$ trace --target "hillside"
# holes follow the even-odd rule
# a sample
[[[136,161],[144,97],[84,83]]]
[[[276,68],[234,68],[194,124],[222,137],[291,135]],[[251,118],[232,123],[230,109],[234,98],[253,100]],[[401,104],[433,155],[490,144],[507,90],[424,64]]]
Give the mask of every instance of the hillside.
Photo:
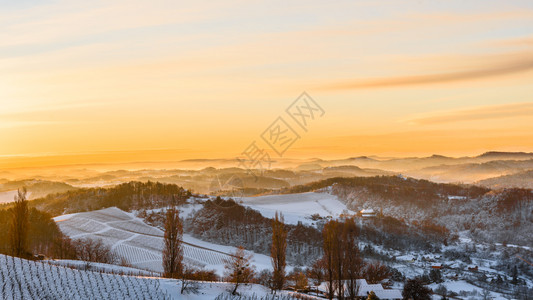
[[[192,194],[178,185],[149,182],[129,182],[106,188],[85,188],[47,196],[30,202],[32,206],[49,213],[55,216],[77,212],[90,211],[111,207],[117,207],[123,210],[129,211],[141,208],[151,208],[168,206],[173,203],[178,204],[182,203]]]
[[[526,171],[517,173],[510,175],[500,176],[486,179],[476,182],[476,184],[482,186],[494,189],[509,188],[518,188],[533,189],[533,169]]]
[[[77,189],[69,184],[63,182],[59,182],[43,180],[28,179],[28,180],[5,181],[0,184],[0,204],[9,202],[13,201],[12,195],[16,194],[16,190],[24,187],[27,189],[28,193],[29,199],[35,199],[47,196],[48,194],[62,193]],[[1,196],[3,192],[6,196]]]
[[[32,261],[16,258],[10,256],[0,255],[0,295],[1,299],[56,299],[73,300],[96,299],[154,299],[223,300],[239,299],[248,300],[262,299],[269,300],[294,300],[286,290],[271,296],[269,288],[256,284],[247,284],[239,287],[240,296],[232,297],[228,292],[232,287],[232,283],[218,282],[193,282],[195,292],[180,293],[181,281],[173,279],[166,279],[155,277],[132,276],[111,274],[59,266],[39,261]]]
[[[372,208],[381,212],[385,215],[408,221],[413,224],[425,222],[435,223],[446,228],[455,233],[468,230],[477,238],[489,242],[512,243],[529,246],[533,246],[533,241],[528,238],[528,232],[533,231],[533,191],[528,189],[510,189],[494,191],[482,187],[435,183],[423,180],[394,176],[392,177],[353,178],[336,178],[295,187],[285,191],[286,193],[327,189],[345,203],[349,209],[356,211],[366,208]]]
[[[130,265],[139,269],[161,273],[163,272],[162,255],[164,244],[163,238],[164,232],[157,228],[148,225],[134,215],[113,207],[95,211],[65,215],[54,218],[62,232],[72,239],[98,239],[110,247],[113,252],[123,258]],[[219,276],[223,276],[224,266],[224,259],[228,258],[231,253],[235,252],[236,247],[225,246],[209,243],[196,239],[186,234],[183,239],[184,260],[186,264],[199,269],[215,270]],[[254,264],[259,271],[270,266],[270,257],[251,253],[254,257]]]
[[[506,175],[510,175],[528,170],[533,169],[533,159],[527,160],[497,160],[479,163],[468,163],[449,165],[443,165],[433,166],[415,170],[406,171],[405,174],[413,177],[426,179],[437,182],[456,182],[471,183],[488,178]]]

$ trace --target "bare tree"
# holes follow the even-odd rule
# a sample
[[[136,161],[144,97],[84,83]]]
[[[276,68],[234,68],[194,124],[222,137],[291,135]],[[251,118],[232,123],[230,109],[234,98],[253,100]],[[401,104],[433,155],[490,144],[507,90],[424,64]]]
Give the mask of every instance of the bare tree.
[[[194,294],[197,294],[199,290],[198,282],[193,280],[194,278],[195,280],[195,270],[189,267],[185,266],[183,266],[181,277],[181,286],[180,293],[183,294],[184,292],[188,293],[190,292]]]
[[[332,226],[333,242],[333,254],[335,275],[337,292],[338,299],[344,299],[344,283],[343,278],[345,271],[344,255],[345,253],[345,245],[342,238],[342,227],[340,227],[344,225],[337,221],[333,221],[336,223]]]
[[[363,276],[369,283],[373,284],[378,283],[383,280],[389,277],[390,273],[389,268],[385,265],[379,262],[375,262],[373,263],[368,263],[363,271]]]
[[[15,204],[12,210],[12,221],[10,230],[10,234],[11,250],[13,255],[19,257],[25,256],[28,254],[27,247],[27,240],[29,225],[29,213],[28,206],[26,198],[27,191],[25,187],[18,190],[17,194],[14,199],[15,200]]]
[[[326,259],[322,258],[318,260],[317,260],[312,264],[311,268],[308,269],[308,277],[311,278],[313,283],[316,288],[316,292],[318,297],[318,286],[323,282],[325,274],[325,260]]]
[[[350,299],[356,299],[359,291],[359,287],[356,280],[361,276],[364,263],[357,245],[357,228],[353,218],[348,218],[344,223],[342,235],[343,248],[344,270],[347,287],[347,293],[346,297]]]
[[[77,259],[89,262],[95,262],[113,264],[119,262],[119,257],[113,253],[110,246],[104,244],[101,239],[95,239],[86,238],[82,239],[79,239],[72,242],[72,246],[75,250]]]
[[[174,206],[167,210],[166,217],[165,226],[164,241],[163,258],[164,276],[170,278],[178,278],[183,275],[183,250],[182,246],[183,228],[179,215],[179,210]]]
[[[491,294],[491,292],[489,290],[485,289],[483,289],[481,296],[483,300],[488,300],[492,299]]]
[[[337,238],[338,230],[338,221],[331,220],[324,225],[323,232],[323,246],[324,256],[323,256],[325,275],[325,279],[327,283],[327,290],[329,299],[333,299],[335,292],[335,280],[337,273],[337,258],[338,236]]]
[[[419,278],[408,279],[403,288],[402,295],[404,300],[412,299],[421,300],[431,300],[431,290],[423,285],[423,281]]]
[[[323,245],[324,255],[322,259],[323,263],[325,279],[328,285],[327,287],[329,299],[332,299],[336,293],[338,299],[344,299],[345,296],[351,299],[355,299],[358,292],[357,280],[361,275],[364,264],[357,246],[357,229],[355,222],[351,217],[342,222],[331,220],[326,223],[323,229]]]
[[[238,286],[242,283],[246,283],[250,282],[254,275],[254,271],[250,263],[252,256],[250,255],[246,255],[242,246],[237,248],[234,254],[227,259],[224,260],[226,271],[226,275],[229,281],[235,283],[232,295],[236,295]]]
[[[287,242],[287,232],[284,226],[284,219],[281,213],[276,212],[274,220],[272,222],[272,240],[271,257],[273,269],[273,285],[274,289],[279,290],[283,288],[285,281],[286,254]]]

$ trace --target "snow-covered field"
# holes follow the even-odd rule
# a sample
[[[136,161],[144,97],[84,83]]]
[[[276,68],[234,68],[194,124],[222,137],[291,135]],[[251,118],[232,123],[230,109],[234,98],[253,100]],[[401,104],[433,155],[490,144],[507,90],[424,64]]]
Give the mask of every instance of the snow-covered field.
[[[270,195],[254,197],[244,197],[240,199],[243,202],[241,204],[259,211],[264,217],[273,218],[276,211],[282,212],[286,223],[292,224],[296,224],[300,221],[305,224],[310,225],[314,223],[310,218],[312,214],[317,214],[323,217],[337,217],[341,214],[347,212],[355,213],[348,210],[345,204],[340,201],[336,196],[330,194],[324,193],[307,192],[307,193],[276,195]]]
[[[144,270],[159,272],[163,272],[162,261],[163,239],[164,233],[159,229],[148,225],[134,215],[113,207],[96,211],[65,215],[54,218],[62,232],[74,239],[90,238],[95,239],[101,239],[105,244],[110,246],[115,253],[124,258],[134,267]],[[235,247],[219,245],[202,241],[184,233],[183,240],[184,260],[187,264],[197,267],[216,271],[219,276],[224,274],[224,259],[236,250]],[[258,271],[271,267],[269,256],[248,252],[253,255],[252,262]]]

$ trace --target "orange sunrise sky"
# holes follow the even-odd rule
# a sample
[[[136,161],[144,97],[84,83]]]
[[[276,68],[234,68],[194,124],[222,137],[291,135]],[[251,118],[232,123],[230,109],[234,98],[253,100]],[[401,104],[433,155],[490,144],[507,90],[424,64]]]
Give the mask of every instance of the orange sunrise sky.
[[[235,157],[262,133],[305,90],[326,112],[311,123],[307,132],[300,130],[301,138],[285,153],[284,157],[345,157],[361,155],[400,156],[441,154],[454,156],[479,154],[486,151],[533,151],[533,2],[529,1],[252,1],[29,1],[2,2],[0,13],[0,168],[63,164]]]

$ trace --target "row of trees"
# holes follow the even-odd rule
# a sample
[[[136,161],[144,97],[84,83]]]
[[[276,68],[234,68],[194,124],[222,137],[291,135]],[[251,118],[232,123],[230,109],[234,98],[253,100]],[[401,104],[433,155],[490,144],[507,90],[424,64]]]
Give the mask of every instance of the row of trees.
[[[287,287],[287,281],[291,281],[296,289],[306,289],[308,284],[307,278],[311,278],[318,287],[323,281],[327,282],[327,292],[330,299],[336,296],[340,299],[356,299],[358,294],[358,283],[357,279],[364,278],[373,283],[377,283],[386,278],[390,275],[389,269],[384,265],[377,263],[365,263],[358,247],[358,231],[354,218],[347,218],[341,221],[331,220],[324,225],[322,233],[323,237],[323,256],[312,264],[305,272],[299,269],[294,269],[288,277],[285,272],[286,262],[287,233],[282,215],[277,213],[272,221],[272,239],[271,256],[273,271],[269,273],[261,272],[260,277],[260,282],[269,286],[274,290],[279,290]]]
[[[328,281],[328,296],[332,300],[335,290],[340,300],[345,296],[349,299],[355,299],[358,291],[357,280],[362,274],[363,261],[356,243],[356,226],[353,218],[348,218],[343,222],[332,220],[325,224],[323,231],[323,243],[324,255],[319,263],[318,267],[324,269],[327,283]],[[345,280],[347,287],[345,295]]]

